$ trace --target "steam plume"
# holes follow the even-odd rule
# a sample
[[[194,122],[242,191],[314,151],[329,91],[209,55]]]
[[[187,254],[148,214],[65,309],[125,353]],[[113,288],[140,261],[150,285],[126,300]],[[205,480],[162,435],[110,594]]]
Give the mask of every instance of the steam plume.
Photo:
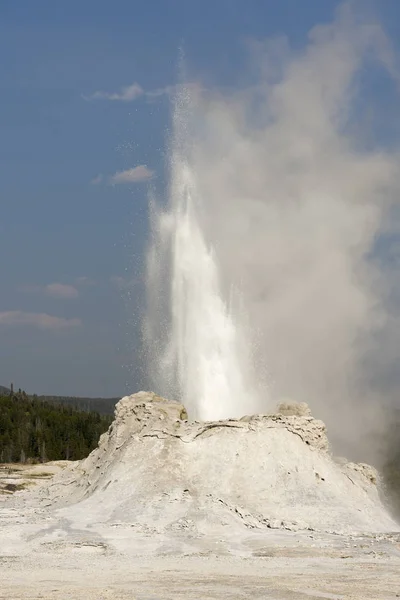
[[[193,363],[200,338],[181,338],[188,321],[177,322],[176,303],[177,263],[191,261],[185,268],[193,271],[192,283],[185,283],[186,311],[195,310],[189,287],[204,282],[198,269],[201,256],[212,262],[215,295],[225,324],[236,371],[230,374],[238,392],[221,412],[215,399],[207,408],[197,397],[182,398],[199,416],[236,416],[250,412],[266,412],[282,397],[309,402],[314,414],[327,421],[332,437],[349,452],[360,445],[359,434],[378,430],[379,407],[392,393],[385,385],[384,373],[397,357],[393,340],[398,340],[398,319],[391,303],[390,288],[394,273],[389,267],[379,268],[375,256],[376,244],[388,227],[388,217],[396,207],[399,189],[399,154],[395,149],[367,143],[368,132],[360,112],[367,114],[361,74],[366,65],[381,70],[396,83],[395,59],[381,27],[356,20],[349,4],[342,5],[333,23],[313,28],[306,49],[292,53],[285,39],[256,45],[253,54],[255,81],[248,89],[233,93],[192,87],[176,97],[174,134],[171,146],[171,184],[168,210],[153,209],[154,241],[149,253],[148,272],[149,304],[145,330],[153,359],[153,385],[162,394],[184,395],[195,386],[182,388],[182,374],[194,378]],[[186,248],[177,244],[178,227],[190,212],[203,245],[200,255],[192,238],[193,256],[182,255]],[[191,202],[189,212],[176,201],[178,177],[189,177]],[[197,314],[199,331],[210,326],[204,310]],[[222,331],[214,327],[215,337]]]

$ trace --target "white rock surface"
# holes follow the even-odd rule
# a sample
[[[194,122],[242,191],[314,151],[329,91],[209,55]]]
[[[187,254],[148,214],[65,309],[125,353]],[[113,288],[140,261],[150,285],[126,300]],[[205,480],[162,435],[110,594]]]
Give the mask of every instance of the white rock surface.
[[[283,528],[293,530],[303,529],[338,532],[392,531],[397,527],[380,501],[376,472],[368,465],[338,464],[331,457],[324,424],[310,415],[307,405],[284,404],[279,407],[281,414],[249,416],[241,419],[205,423],[188,421],[184,406],[176,402],[170,402],[152,393],[140,392],[124,398],[117,404],[114,421],[108,432],[101,437],[98,448],[85,460],[77,464],[73,471],[60,475],[49,488],[42,489],[47,501],[58,507],[64,507],[64,515],[82,523],[134,523],[138,527],[169,531],[188,530],[193,535],[204,535],[218,527],[229,536],[242,529]]]

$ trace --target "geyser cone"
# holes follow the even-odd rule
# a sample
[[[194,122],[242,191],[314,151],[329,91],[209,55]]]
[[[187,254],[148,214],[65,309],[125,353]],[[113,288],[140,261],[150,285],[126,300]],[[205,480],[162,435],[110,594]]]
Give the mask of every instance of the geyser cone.
[[[75,466],[75,471],[64,474],[45,491],[45,502],[55,500],[56,505],[73,503],[60,514],[82,526],[92,523],[134,523],[137,530],[153,528],[154,533],[177,535],[185,533],[194,539],[204,536],[224,535],[224,539],[237,540],[240,534],[248,536],[251,529],[266,531],[270,528],[301,529],[342,532],[393,531],[397,528],[380,501],[376,471],[368,466],[334,462],[330,456],[324,423],[311,417],[305,405],[283,406],[281,414],[248,417],[243,419],[212,422],[188,422],[185,407],[177,402],[170,402],[151,393],[141,392],[124,398],[117,404],[114,423],[88,458]]]

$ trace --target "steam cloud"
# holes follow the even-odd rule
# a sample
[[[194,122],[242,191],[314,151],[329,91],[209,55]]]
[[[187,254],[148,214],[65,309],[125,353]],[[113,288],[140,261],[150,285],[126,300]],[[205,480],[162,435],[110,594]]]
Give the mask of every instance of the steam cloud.
[[[234,289],[238,291],[247,316],[233,308],[236,324],[245,332],[252,350],[253,375],[257,380],[257,412],[267,412],[282,398],[309,402],[314,414],[326,420],[332,437],[345,453],[360,450],[360,435],[380,432],[380,405],[395,401],[387,375],[398,357],[399,327],[391,289],[396,265],[380,268],[375,256],[377,242],[386,231],[398,201],[400,157],[396,149],[367,145],[368,131],[359,111],[367,112],[360,73],[366,64],[378,67],[397,85],[394,57],[382,29],[356,19],[348,3],[341,7],[333,23],[316,27],[309,33],[309,44],[300,52],[292,52],[284,39],[254,46],[253,59],[256,82],[243,91],[226,93],[219,90],[197,91],[191,86],[187,135],[190,140],[185,150],[202,201],[198,216],[204,237],[218,264],[221,288],[227,303]],[[168,297],[155,308],[155,262],[161,258],[154,246],[150,253],[148,282],[152,297],[148,311],[147,336],[160,343],[151,324],[157,310],[166,319],[158,324],[158,337],[168,326]],[[165,237],[157,244],[164,254]],[[169,214],[163,214],[164,229]],[[164,268],[165,282],[169,271]]]

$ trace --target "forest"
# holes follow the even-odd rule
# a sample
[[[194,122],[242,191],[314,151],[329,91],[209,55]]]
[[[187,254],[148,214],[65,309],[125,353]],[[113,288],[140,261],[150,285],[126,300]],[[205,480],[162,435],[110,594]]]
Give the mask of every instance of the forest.
[[[97,446],[100,435],[107,430],[112,421],[112,415],[101,415],[97,412],[82,411],[70,405],[46,401],[21,391],[0,394],[0,463],[23,462],[42,462],[54,460],[78,460],[84,458]]]
[[[69,405],[79,410],[88,412],[92,411],[107,415],[113,415],[116,403],[119,401],[120,397],[109,398],[89,397],[66,396],[46,395],[41,395],[33,394],[32,397],[36,399],[57,404]],[[0,385],[0,396],[5,396],[13,393],[13,383],[10,388]],[[22,394],[21,390],[19,390],[18,394]]]

